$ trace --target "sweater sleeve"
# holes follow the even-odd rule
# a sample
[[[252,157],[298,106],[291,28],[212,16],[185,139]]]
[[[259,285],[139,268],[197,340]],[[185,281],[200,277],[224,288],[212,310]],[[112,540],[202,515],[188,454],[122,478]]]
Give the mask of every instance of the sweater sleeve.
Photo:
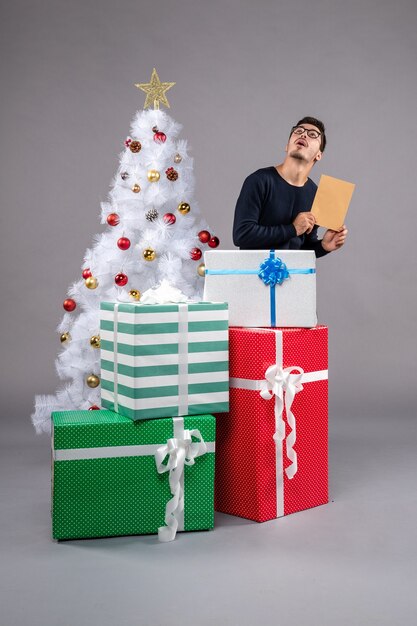
[[[322,240],[318,240],[317,236],[318,226],[314,226],[310,234],[305,234],[304,239],[301,249],[308,250],[314,250],[316,258],[322,257],[330,253],[324,249],[321,244]]]
[[[293,224],[286,224],[270,226],[264,226],[259,224],[262,208],[264,193],[262,182],[259,176],[252,174],[246,178],[236,204],[233,229],[233,240],[234,244],[242,249],[258,249],[279,248],[280,246],[296,236],[296,230]]]

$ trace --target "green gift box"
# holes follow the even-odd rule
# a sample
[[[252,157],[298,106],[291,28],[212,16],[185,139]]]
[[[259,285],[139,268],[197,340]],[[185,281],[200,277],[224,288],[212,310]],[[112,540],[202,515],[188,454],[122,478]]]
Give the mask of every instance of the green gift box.
[[[102,302],[100,327],[101,347],[101,397],[102,407],[119,413],[134,420],[189,415],[196,415],[227,412],[229,405],[228,331],[228,303],[177,303],[157,305],[126,303]]]
[[[215,418],[210,415],[180,417],[134,421],[108,410],[56,412],[52,413],[52,533],[54,539],[69,539],[157,533],[162,541],[171,541],[175,536],[176,530],[200,530],[212,528],[214,524],[214,480]]]

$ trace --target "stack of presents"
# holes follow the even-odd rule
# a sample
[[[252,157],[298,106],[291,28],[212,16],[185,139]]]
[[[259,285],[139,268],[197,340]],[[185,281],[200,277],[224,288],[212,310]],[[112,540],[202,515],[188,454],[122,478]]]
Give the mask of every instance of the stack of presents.
[[[156,533],[163,542],[174,539],[177,531],[209,530],[214,524],[214,510],[260,522],[266,521],[328,502],[328,397],[327,327],[317,325],[315,257],[313,251],[215,251],[206,252],[204,301],[155,304],[102,302],[100,310],[102,410],[55,412],[52,416],[53,429],[52,450],[53,461],[52,496],[53,538],[66,539]]]

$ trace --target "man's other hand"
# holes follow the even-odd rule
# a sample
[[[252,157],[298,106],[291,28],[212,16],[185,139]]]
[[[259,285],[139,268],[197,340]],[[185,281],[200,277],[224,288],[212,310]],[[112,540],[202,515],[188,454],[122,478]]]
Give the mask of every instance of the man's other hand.
[[[296,229],[297,237],[305,233],[308,234],[311,232],[315,224],[315,219],[314,215],[310,212],[300,212],[297,216],[293,222],[293,224]]]
[[[328,252],[330,252],[338,249],[344,245],[348,232],[346,225],[343,225],[339,231],[328,229],[325,233],[322,240],[322,247]]]

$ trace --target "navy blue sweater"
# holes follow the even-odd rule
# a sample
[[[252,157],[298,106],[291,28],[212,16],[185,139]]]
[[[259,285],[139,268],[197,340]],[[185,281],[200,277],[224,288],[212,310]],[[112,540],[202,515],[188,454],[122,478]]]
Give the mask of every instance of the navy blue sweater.
[[[314,227],[311,233],[297,236],[295,227],[292,223],[299,213],[311,210],[317,187],[315,183],[310,179],[301,187],[291,185],[281,177],[274,166],[270,166],[258,170],[246,178],[243,185],[236,205],[233,229],[233,243],[241,249],[295,249],[314,250],[317,258],[327,254],[317,237],[318,226]]]

